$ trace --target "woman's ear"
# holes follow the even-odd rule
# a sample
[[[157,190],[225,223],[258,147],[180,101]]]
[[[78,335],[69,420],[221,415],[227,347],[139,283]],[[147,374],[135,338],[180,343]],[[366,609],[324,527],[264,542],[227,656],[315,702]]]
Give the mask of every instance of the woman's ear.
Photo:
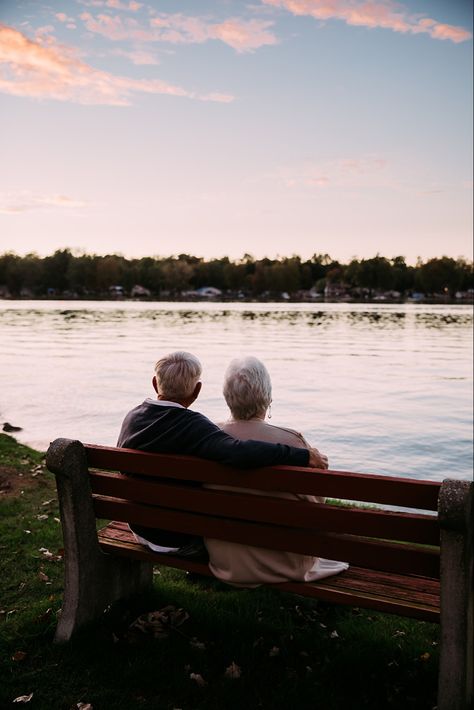
[[[152,384],[155,391],[158,395],[158,392],[156,376],[154,376],[152,380]]]

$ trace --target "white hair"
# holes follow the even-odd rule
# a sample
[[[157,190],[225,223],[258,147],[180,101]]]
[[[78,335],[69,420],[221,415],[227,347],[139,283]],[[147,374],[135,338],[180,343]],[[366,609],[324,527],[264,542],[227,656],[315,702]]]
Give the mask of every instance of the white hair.
[[[271,402],[272,392],[270,376],[264,364],[255,357],[247,357],[231,361],[226,371],[223,390],[224,397],[234,419],[239,420],[248,420],[254,417],[264,416]]]
[[[197,357],[190,353],[185,351],[177,351],[160,358],[155,366],[157,393],[165,399],[172,401],[180,400],[191,396],[202,374],[202,369],[201,364]]]

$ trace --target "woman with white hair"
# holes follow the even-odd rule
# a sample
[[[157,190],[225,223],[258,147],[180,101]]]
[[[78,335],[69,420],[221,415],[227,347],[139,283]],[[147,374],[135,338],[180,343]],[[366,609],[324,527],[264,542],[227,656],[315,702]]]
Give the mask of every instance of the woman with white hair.
[[[315,581],[347,569],[347,563],[294,553],[270,550],[263,548],[206,538],[205,542],[210,558],[209,566],[214,575],[222,581],[236,586],[253,587],[263,583],[277,583],[287,581]],[[301,434],[291,429],[271,425],[264,420],[272,402],[272,392],[270,376],[264,364],[254,356],[233,360],[226,371],[223,392],[231,413],[231,420],[219,426],[227,433],[242,440],[250,439],[290,445],[301,448],[311,448]],[[300,494],[273,492],[271,496],[320,503],[324,503],[324,498]],[[268,492],[212,485],[207,488],[243,491],[257,495],[269,495]]]

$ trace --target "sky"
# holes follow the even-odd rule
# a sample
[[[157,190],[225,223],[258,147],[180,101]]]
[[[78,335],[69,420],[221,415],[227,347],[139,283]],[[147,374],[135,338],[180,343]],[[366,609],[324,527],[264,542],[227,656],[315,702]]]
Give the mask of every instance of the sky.
[[[0,252],[49,254],[64,247],[96,254],[119,253],[132,257],[187,253],[206,258],[228,256],[236,260],[248,252],[256,258],[327,253],[338,259],[404,255],[409,262],[444,255],[472,259],[472,8],[470,0],[259,0],[142,0],[0,0]]]

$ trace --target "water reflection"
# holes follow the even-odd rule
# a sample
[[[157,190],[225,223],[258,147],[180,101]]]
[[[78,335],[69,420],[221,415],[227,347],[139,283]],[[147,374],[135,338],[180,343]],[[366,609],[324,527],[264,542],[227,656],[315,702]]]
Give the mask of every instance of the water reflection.
[[[274,386],[273,423],[294,427],[330,455],[334,468],[441,479],[447,472],[458,477],[472,477],[471,445],[472,421],[472,309],[468,306],[447,306],[340,304],[283,304],[19,302],[0,302],[0,421],[10,421],[23,427],[22,440],[42,447],[58,435],[113,445],[122,416],[132,406],[152,394],[150,383],[153,364],[161,352],[182,348],[195,352],[204,364],[204,385],[198,408],[217,422],[228,416],[221,392],[224,371],[231,358],[241,354],[254,354],[267,364]]]
[[[102,308],[97,303],[94,308],[85,308],[55,309],[53,303],[48,303],[49,308],[24,310],[0,301],[0,323],[14,325],[25,321],[32,322],[39,318],[43,319],[48,318],[61,322],[73,320],[86,323],[102,323],[121,322],[125,320],[154,321],[168,321],[173,324],[177,323],[239,321],[287,323],[297,323],[310,326],[343,323],[353,327],[399,328],[408,325],[425,328],[464,327],[471,327],[473,319],[472,310],[468,307],[454,307],[459,311],[446,313],[440,310],[424,311],[419,312],[420,306],[407,307],[403,310],[388,310],[386,306],[384,310],[364,310],[365,306],[355,306],[347,303],[344,309],[311,310],[304,305],[293,304],[291,308],[271,308],[264,310],[260,307],[241,309],[237,303],[234,307],[219,308],[216,303],[212,309],[205,307],[211,304],[199,304],[187,309],[177,302],[172,309],[157,303],[153,309],[146,303],[139,304],[142,308],[132,309],[121,306]]]

